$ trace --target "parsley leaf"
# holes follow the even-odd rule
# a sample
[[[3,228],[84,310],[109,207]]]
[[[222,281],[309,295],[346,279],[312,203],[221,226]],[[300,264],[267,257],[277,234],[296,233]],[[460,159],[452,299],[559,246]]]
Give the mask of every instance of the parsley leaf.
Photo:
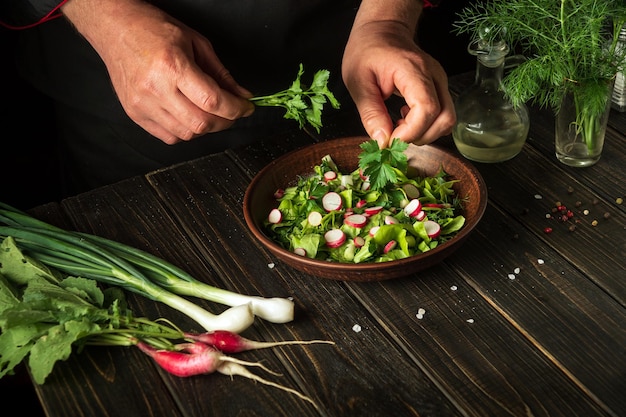
[[[359,166],[363,171],[364,175],[369,176],[372,189],[377,190],[381,190],[388,184],[394,184],[397,180],[397,175],[395,169],[400,171],[406,173],[408,163],[406,154],[404,152],[408,147],[408,143],[402,142],[399,138],[394,138],[389,148],[379,149],[378,144],[375,140],[370,140],[359,145],[363,151],[359,156]]]
[[[330,74],[329,70],[320,70],[315,74],[311,85],[308,87],[301,83],[301,77],[304,72],[303,64],[300,64],[299,71],[295,80],[290,87],[290,88],[271,95],[254,97],[249,100],[257,106],[264,106],[283,107],[286,111],[283,118],[297,120],[301,129],[307,122],[319,132],[322,125],[321,117],[324,104],[328,102],[333,108],[338,109],[341,105],[328,88],[327,85]]]

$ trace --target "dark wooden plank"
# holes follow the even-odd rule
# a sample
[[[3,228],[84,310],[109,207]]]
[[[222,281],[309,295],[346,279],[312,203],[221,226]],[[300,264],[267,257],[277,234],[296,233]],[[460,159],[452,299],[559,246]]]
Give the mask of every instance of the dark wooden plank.
[[[244,173],[232,169],[233,162],[226,158],[210,157],[171,170],[150,174],[149,178],[164,201],[170,202],[186,232],[218,273],[230,282],[226,285],[243,292],[267,295],[291,295],[297,303],[297,318],[292,324],[276,326],[261,322],[256,325],[260,333],[278,340],[294,338],[301,339],[320,338],[336,341],[336,346],[307,349],[308,355],[303,355],[300,350],[290,350],[289,355],[280,355],[285,367],[299,383],[302,390],[307,389],[324,405],[324,414],[333,415],[403,416],[408,415],[457,415],[453,406],[429,379],[403,356],[385,334],[345,289],[342,283],[334,281],[324,281],[304,275],[284,265],[277,264],[272,268],[267,266],[276,261],[261,248],[247,229],[241,211],[241,205],[248,178]],[[217,171],[223,173],[219,180],[207,173]],[[352,328],[356,323],[363,327],[364,332],[355,332]],[[190,203],[182,207],[176,203],[182,198]],[[323,380],[322,384],[314,383],[319,379]]]
[[[508,216],[490,205],[483,221],[468,241],[446,264],[412,278],[377,284],[350,284],[352,290],[390,332],[398,337],[412,356],[426,367],[431,375],[449,390],[456,403],[471,415],[587,415],[619,415],[626,407],[626,382],[620,377],[626,368],[626,330],[621,324],[626,318],[626,311],[611,297],[596,288],[582,273],[561,259],[558,253],[547,248],[523,227],[509,224]],[[416,319],[417,308],[425,308],[424,319]]]
[[[519,156],[503,164],[474,164],[480,171],[488,187],[490,200],[509,213],[511,222],[518,222],[523,224],[546,244],[554,248],[579,269],[587,273],[593,281],[615,297],[622,305],[626,306],[626,282],[623,278],[626,267],[626,215],[619,204],[613,199],[607,200],[599,188],[588,188],[577,170],[561,169],[559,165],[547,164],[534,147],[525,147]],[[553,217],[546,219],[546,215],[553,216],[552,210],[559,201],[575,214],[567,223],[560,221]],[[615,166],[612,170],[616,177],[624,175],[624,164]],[[543,232],[546,227],[552,228],[552,234]],[[572,225],[575,229],[570,231]]]

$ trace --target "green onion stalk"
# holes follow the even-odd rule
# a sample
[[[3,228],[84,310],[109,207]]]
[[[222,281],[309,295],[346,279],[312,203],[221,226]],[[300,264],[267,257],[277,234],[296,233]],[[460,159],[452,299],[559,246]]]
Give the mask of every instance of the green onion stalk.
[[[191,317],[207,331],[226,330],[238,333],[244,330],[253,323],[255,315],[272,322],[284,323],[294,319],[294,301],[282,298],[267,298],[245,295],[212,286],[198,280],[176,266],[148,253],[124,244],[86,233],[71,232],[46,223],[8,205],[0,202],[0,238],[12,236],[20,247],[44,264],[66,273],[91,279],[107,284],[117,286],[167,305]],[[183,297],[185,294],[231,306],[217,316]]]

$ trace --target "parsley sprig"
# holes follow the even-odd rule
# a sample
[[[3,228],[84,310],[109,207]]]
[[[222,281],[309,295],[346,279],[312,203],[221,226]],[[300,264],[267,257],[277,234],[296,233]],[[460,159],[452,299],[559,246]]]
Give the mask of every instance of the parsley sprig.
[[[329,102],[333,108],[338,109],[340,104],[333,94],[328,88],[327,85],[330,74],[329,70],[320,70],[315,74],[311,85],[307,86],[301,83],[301,78],[305,68],[300,64],[299,71],[295,80],[290,87],[290,88],[271,95],[254,97],[250,99],[256,106],[264,106],[283,107],[286,111],[284,118],[297,120],[301,129],[307,122],[319,132],[322,125],[321,116],[324,104]]]
[[[363,171],[364,175],[369,176],[371,187],[375,190],[382,190],[386,185],[395,183],[397,180],[397,174],[395,168],[403,173],[406,173],[408,163],[406,154],[404,152],[408,147],[408,143],[404,142],[395,137],[388,148],[380,149],[376,140],[370,140],[363,143],[360,146],[363,151],[359,156],[359,166]]]

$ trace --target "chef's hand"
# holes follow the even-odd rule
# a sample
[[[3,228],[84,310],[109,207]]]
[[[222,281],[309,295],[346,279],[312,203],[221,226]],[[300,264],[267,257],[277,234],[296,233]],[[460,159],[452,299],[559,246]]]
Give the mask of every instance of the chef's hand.
[[[238,85],[217,57],[209,41],[200,34],[148,3],[135,0],[69,0],[62,8],[62,12],[95,49],[103,60],[109,73],[113,87],[125,111],[132,120],[154,136],[169,144],[189,140],[206,133],[227,129],[239,118],[251,115],[255,107],[248,99],[253,95]]]
[[[381,148],[389,145],[391,140],[395,138],[420,145],[430,143],[441,137],[450,133],[456,121],[456,117],[453,101],[448,89],[447,76],[441,65],[433,58],[418,47],[414,41],[414,31],[412,25],[388,19],[374,19],[373,6],[368,9],[360,10],[361,18],[357,17],[344,53],[342,68],[343,79],[359,111],[363,125],[370,137],[376,140]],[[384,103],[393,94],[402,96],[406,104],[401,110],[401,118],[395,126]],[[401,15],[409,15],[405,11]]]

